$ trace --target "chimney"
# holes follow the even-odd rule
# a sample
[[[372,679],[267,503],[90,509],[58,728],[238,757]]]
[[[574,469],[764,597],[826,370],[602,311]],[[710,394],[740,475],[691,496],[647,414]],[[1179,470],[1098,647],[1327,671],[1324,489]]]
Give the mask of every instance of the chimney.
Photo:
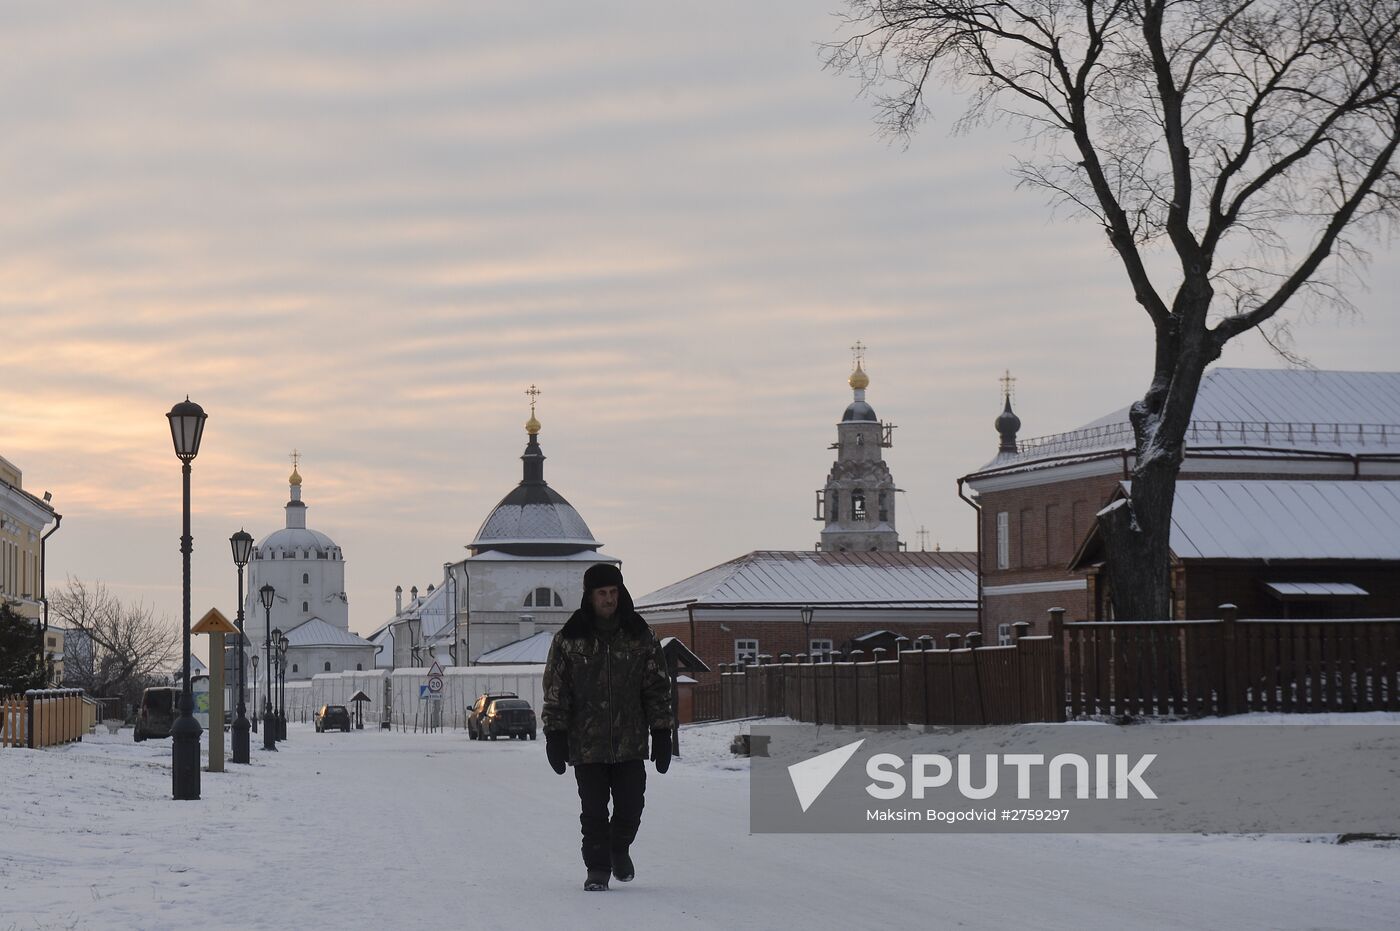
[[[418,589],[416,585],[412,586],[410,590],[411,598],[410,604],[412,605],[416,603],[418,599]]]
[[[532,636],[536,633],[535,626],[535,619],[533,615],[524,614],[519,616],[518,635],[518,639],[524,639]]]
[[[396,616],[402,613],[402,595],[403,591],[402,586],[396,586],[395,591],[395,610]]]

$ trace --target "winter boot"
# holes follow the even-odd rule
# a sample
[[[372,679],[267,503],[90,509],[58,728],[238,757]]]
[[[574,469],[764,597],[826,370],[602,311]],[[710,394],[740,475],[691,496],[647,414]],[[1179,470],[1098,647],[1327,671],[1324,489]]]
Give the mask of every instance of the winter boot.
[[[635,876],[635,872],[628,848],[624,846],[611,849],[612,874],[619,882],[631,882]]]
[[[589,869],[583,887],[585,891],[608,891],[609,873],[607,870],[597,870]]]

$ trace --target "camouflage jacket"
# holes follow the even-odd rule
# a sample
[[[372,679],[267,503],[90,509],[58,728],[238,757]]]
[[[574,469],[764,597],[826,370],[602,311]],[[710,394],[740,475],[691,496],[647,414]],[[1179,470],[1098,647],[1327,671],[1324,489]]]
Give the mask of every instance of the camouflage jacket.
[[[647,758],[650,731],[672,728],[671,689],[661,648],[649,626],[636,612],[624,611],[620,627],[606,642],[595,633],[590,613],[580,608],[552,639],[544,673],[541,727],[545,732],[568,731],[569,763],[610,763]]]

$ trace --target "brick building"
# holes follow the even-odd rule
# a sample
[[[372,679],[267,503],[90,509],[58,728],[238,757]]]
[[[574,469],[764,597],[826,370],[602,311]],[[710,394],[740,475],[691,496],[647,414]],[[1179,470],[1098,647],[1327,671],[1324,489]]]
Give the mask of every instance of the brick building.
[[[977,628],[975,554],[962,552],[846,552],[754,551],[637,599],[636,607],[659,637],[676,636],[713,670],[696,676],[702,684],[716,681],[718,666],[766,655],[827,653],[861,646],[861,638],[884,630],[911,640],[927,634],[942,641],[948,633],[964,634]]]
[[[1391,506],[1400,490],[1400,374],[1215,368],[1202,381],[1179,480],[1172,539],[1174,615],[1184,618],[1210,617],[1221,602],[1238,603],[1245,616],[1398,615],[1400,606],[1392,579],[1400,567],[1400,512]],[[1018,441],[1019,422],[1008,398],[996,425],[1002,442],[988,465],[958,480],[978,514],[978,584],[983,633],[992,643],[1008,624],[1025,619],[1042,630],[1047,609],[1064,606],[1070,619],[1106,619],[1112,610],[1101,584],[1105,554],[1093,534],[1096,513],[1117,497],[1131,495],[1132,435],[1126,407],[1071,432]]]

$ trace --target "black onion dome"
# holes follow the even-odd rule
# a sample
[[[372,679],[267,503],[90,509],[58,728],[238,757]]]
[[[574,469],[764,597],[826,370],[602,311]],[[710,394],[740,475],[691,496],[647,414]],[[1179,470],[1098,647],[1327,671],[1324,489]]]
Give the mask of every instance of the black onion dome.
[[[879,422],[873,407],[863,400],[857,400],[850,403],[843,414],[842,422]]]
[[[566,499],[547,485],[543,478],[543,455],[535,436],[531,436],[524,455],[524,479],[500,501],[483,523],[470,546],[474,554],[494,550],[511,555],[526,556],[561,556],[596,550],[601,546],[583,519]]]

